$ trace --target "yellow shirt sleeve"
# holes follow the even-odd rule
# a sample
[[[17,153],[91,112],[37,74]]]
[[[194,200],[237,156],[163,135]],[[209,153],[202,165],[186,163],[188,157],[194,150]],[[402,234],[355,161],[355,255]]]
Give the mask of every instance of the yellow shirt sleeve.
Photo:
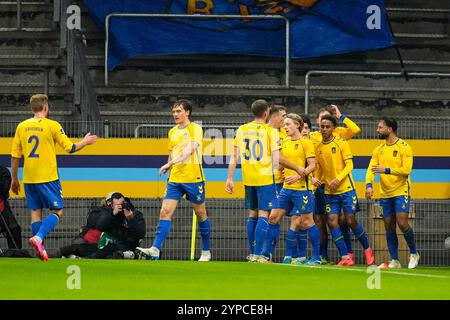
[[[241,127],[239,127],[236,133],[235,137],[233,141],[233,146],[235,147],[239,147],[239,141],[241,134],[242,130]]]
[[[409,176],[411,173],[413,165],[413,155],[411,147],[405,143],[405,144],[401,146],[400,151],[401,149],[402,167],[398,168],[390,168],[390,173],[391,175],[400,176]]]
[[[345,141],[341,141],[340,146],[341,144],[341,151],[342,159],[343,159],[345,163],[345,167],[344,168],[336,178],[340,181],[342,181],[344,177],[345,177],[350,174],[353,169],[353,162],[352,158],[353,158],[349,144]]]
[[[23,153],[22,148],[19,131],[20,131],[20,127],[18,126],[16,130],[15,135],[13,139],[12,146],[11,156],[15,158],[21,158]]]
[[[174,146],[173,145],[172,138],[171,140],[173,129],[173,128],[169,130],[168,135],[168,147],[169,153],[172,151]]]
[[[75,152],[75,145],[66,135],[61,125],[57,122],[53,122],[51,127],[54,139],[66,152],[71,153]]]
[[[349,140],[357,135],[361,132],[361,130],[358,125],[352,121],[352,120],[347,117],[345,117],[343,121],[343,123],[348,127],[337,127],[335,130],[337,134],[339,134],[340,137],[345,140]]]
[[[190,142],[195,142],[201,145],[203,140],[203,130],[201,126],[197,125],[194,124],[190,129]]]
[[[315,149],[313,144],[312,141],[308,140],[305,140],[303,139],[301,140],[304,145],[304,150],[306,159],[307,158],[315,158]]]
[[[267,131],[268,133],[268,137],[269,137],[268,141],[270,144],[270,151],[273,152],[281,149],[281,141],[279,133],[276,129],[269,127]]]

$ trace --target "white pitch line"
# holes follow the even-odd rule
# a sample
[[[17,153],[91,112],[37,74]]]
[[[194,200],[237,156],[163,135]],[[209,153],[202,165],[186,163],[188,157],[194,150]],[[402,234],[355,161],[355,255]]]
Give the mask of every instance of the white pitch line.
[[[385,274],[393,274],[409,276],[422,277],[431,278],[446,279],[450,279],[450,276],[445,276],[426,274],[401,272],[397,272],[392,270],[380,270]],[[367,269],[364,270],[360,269],[349,269],[344,267],[322,266],[310,266],[304,265],[300,266],[284,264],[279,265],[283,265],[295,267],[302,267],[309,268],[322,269],[326,270],[328,269],[345,271],[362,272],[367,273]]]

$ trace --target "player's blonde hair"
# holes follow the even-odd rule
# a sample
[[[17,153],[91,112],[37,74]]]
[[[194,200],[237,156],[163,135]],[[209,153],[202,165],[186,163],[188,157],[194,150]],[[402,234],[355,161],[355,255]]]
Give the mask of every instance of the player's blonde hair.
[[[294,113],[290,113],[286,115],[285,119],[290,119],[295,122],[298,126],[298,130],[301,131],[302,131],[304,124],[303,120],[300,115]]]
[[[44,105],[48,104],[48,96],[44,94],[34,94],[30,99],[30,103],[32,111],[36,113],[37,112],[39,112],[43,110]]]

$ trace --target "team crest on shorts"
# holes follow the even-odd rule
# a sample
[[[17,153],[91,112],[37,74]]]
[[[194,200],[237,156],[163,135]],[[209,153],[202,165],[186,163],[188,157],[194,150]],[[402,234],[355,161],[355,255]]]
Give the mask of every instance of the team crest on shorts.
[[[201,201],[202,198],[201,195],[198,195],[197,197],[197,201]]]
[[[273,205],[272,202],[269,202],[268,205],[270,207],[274,206]]]
[[[54,207],[58,207],[58,202],[56,201],[54,201],[53,204]]]

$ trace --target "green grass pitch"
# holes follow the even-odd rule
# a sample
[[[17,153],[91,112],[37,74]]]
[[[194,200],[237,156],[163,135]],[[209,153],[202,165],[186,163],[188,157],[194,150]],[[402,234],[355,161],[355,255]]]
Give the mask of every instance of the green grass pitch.
[[[109,260],[84,260],[52,259],[47,262],[43,262],[37,259],[13,259],[1,258],[0,263],[0,299],[137,299],[180,300],[191,299],[195,300],[208,299],[216,300],[243,299],[259,300],[348,299],[450,299],[450,268],[424,268],[381,271],[379,281],[380,288],[369,289],[367,283],[376,287],[376,282],[367,271],[366,267],[346,267],[342,268],[331,266],[310,267],[275,264],[259,264],[232,262],[153,261]],[[80,274],[80,289],[68,289],[67,284],[75,284],[69,266],[79,266]]]

